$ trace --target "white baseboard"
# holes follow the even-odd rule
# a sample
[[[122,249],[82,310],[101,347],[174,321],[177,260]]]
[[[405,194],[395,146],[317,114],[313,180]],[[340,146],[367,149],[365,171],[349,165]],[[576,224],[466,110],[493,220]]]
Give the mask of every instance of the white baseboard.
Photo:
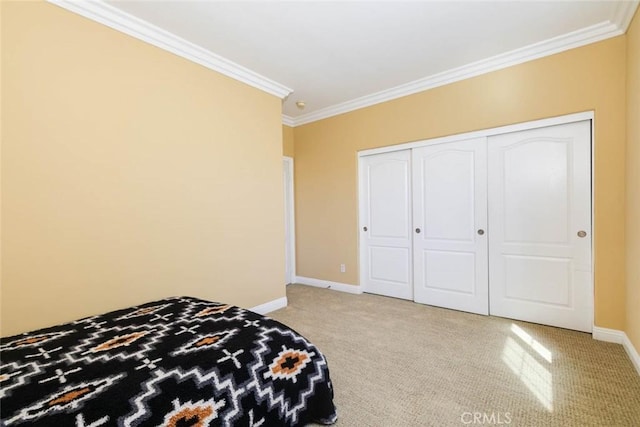
[[[611,329],[594,326],[593,328],[592,335],[594,339],[623,345],[624,348],[639,375],[640,375],[640,355],[631,342],[625,332],[618,330]]]
[[[626,334],[624,334],[624,338],[623,345],[628,355],[636,369],[636,370],[640,376],[640,355]]]
[[[625,334],[623,331],[611,329],[606,328],[598,327],[594,325],[592,331],[592,335],[593,339],[620,344],[622,345]]]
[[[311,286],[330,289],[343,292],[354,294],[362,294],[362,289],[360,285],[353,285],[336,282],[329,281],[318,279],[299,276],[295,276],[295,283]]]
[[[287,307],[288,302],[286,297],[283,297],[276,299],[254,307],[249,309],[249,310],[259,314],[264,315],[273,311],[283,308]]]

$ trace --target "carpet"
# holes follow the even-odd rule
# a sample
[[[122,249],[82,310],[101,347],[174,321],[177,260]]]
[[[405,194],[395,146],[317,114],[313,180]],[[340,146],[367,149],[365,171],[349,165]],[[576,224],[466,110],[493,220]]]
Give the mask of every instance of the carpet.
[[[338,418],[337,426],[460,426],[471,425],[554,426],[640,426],[640,379],[621,345],[593,340],[590,334],[489,316],[482,316],[369,294],[357,295],[299,285],[289,285],[287,289],[288,307],[271,313],[271,317],[286,324],[312,341],[327,357],[334,387]]]

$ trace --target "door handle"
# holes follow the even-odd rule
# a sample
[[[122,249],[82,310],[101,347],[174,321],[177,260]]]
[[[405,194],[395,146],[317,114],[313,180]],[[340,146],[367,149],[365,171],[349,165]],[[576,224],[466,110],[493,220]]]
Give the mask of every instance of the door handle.
[[[421,231],[421,229],[420,228],[416,228],[415,231],[418,235]]]
[[[478,229],[477,232],[478,235],[484,235],[485,231],[482,229]]]
[[[587,233],[585,232],[587,231],[581,230],[577,232],[577,236],[581,238],[582,238],[586,237]]]
[[[365,232],[369,230],[368,229],[365,225],[363,228],[363,232],[364,230]]]

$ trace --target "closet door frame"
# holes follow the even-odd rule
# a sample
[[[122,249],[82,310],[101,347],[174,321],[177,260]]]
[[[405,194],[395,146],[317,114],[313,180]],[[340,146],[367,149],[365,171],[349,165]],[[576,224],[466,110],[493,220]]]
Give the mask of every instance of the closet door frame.
[[[589,300],[591,323],[595,332],[594,317],[595,306],[594,301],[594,285],[595,281],[594,274],[595,270],[594,245],[597,238],[597,233],[594,223],[594,186],[595,176],[594,157],[596,140],[594,130],[595,126],[594,119],[595,115],[594,110],[516,124],[477,131],[424,140],[360,151],[357,153],[358,167],[358,206],[360,211],[362,204],[362,198],[360,180],[360,158],[366,156],[377,154],[422,147],[434,144],[440,144],[477,138],[488,137],[507,133],[553,126],[588,120],[591,120],[591,175],[590,179],[591,185],[591,228],[592,232],[591,247],[591,271],[589,285]],[[358,212],[358,236],[361,228],[361,212]],[[361,258],[359,261],[360,283],[363,275]],[[358,253],[361,254],[361,242],[358,238]]]
[[[285,284],[291,284],[296,282],[296,250],[295,227],[295,204],[294,171],[294,158],[287,156],[283,156],[283,171],[285,226]]]

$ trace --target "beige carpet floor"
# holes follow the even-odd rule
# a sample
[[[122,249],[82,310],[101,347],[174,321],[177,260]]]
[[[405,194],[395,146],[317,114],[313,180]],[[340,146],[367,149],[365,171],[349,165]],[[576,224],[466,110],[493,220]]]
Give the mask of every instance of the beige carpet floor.
[[[495,425],[530,426],[640,426],[640,377],[635,371],[622,346],[593,340],[589,334],[500,318],[475,315],[368,294],[356,295],[299,285],[290,285],[287,289],[289,307],[270,313],[271,317],[288,325],[312,341],[327,357],[334,388],[339,420],[335,426],[461,426]]]

